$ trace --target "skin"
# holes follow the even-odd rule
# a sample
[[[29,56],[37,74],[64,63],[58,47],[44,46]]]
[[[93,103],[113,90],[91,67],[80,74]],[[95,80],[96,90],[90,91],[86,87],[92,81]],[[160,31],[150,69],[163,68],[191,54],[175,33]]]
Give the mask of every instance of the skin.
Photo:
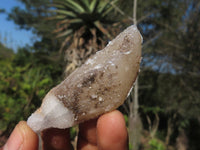
[[[77,150],[128,150],[128,135],[123,116],[119,111],[115,110],[101,116],[97,119],[91,120],[84,123],[80,124],[79,129],[79,133],[77,146]],[[0,150],[38,150],[38,136],[33,132],[31,128],[28,127],[25,121],[21,121],[14,129],[5,145]],[[58,129],[52,128],[54,129],[48,129],[42,132],[42,137],[44,150],[68,150],[73,149],[70,142],[69,129]]]

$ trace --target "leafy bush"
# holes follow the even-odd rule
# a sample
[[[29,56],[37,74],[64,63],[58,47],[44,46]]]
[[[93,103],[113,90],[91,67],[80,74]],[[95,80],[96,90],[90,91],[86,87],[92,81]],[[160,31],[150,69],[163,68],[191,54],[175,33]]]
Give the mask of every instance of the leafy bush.
[[[41,104],[41,100],[45,95],[50,88],[56,84],[60,80],[62,72],[62,66],[54,62],[48,61],[35,56],[36,54],[24,50],[19,52],[11,58],[0,59],[0,118],[0,129],[5,135],[9,135],[14,126],[21,120],[26,120],[29,115]]]
[[[163,143],[158,140],[154,138],[155,139],[151,139],[149,142],[150,148],[147,150],[165,150],[165,147]]]

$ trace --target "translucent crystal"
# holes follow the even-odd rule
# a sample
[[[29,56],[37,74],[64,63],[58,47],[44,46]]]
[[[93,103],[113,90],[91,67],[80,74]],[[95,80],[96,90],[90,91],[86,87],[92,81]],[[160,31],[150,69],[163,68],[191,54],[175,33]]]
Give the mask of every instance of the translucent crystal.
[[[110,41],[108,45],[102,50],[98,52],[93,56],[88,59],[81,67],[77,69],[71,74],[62,82],[51,90],[49,92],[45,97],[42,104],[40,108],[29,117],[27,123],[35,132],[39,132],[47,128],[53,127],[56,128],[68,128],[75,125],[85,121],[96,117],[102,114],[115,109],[123,103],[127,96],[138,74],[141,57],[141,46],[142,40],[141,35],[136,26],[132,25],[125,30],[117,36],[114,40]]]

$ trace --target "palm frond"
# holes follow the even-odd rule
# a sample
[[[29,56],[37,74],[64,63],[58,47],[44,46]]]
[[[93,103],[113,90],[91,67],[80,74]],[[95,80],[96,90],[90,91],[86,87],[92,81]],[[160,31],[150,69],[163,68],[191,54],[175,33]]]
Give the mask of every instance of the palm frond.
[[[57,35],[57,38],[65,36],[67,36],[73,32],[74,31],[70,29],[65,31],[64,32]]]
[[[65,2],[66,6],[68,6],[68,7],[73,9],[80,13],[83,13],[84,12],[84,8],[77,2],[76,2],[73,0],[65,0],[66,4]]]
[[[73,12],[65,10],[59,9],[55,9],[57,10],[52,10],[52,12],[54,12],[58,14],[64,15],[72,17],[76,17],[76,13],[75,15]]]
[[[118,1],[118,0],[53,0],[52,8],[53,7],[52,13],[56,13],[55,14],[54,18],[58,20],[56,24],[56,28],[53,33],[57,33],[57,37],[61,37],[68,40],[64,41],[61,47],[61,49],[65,47],[66,46],[64,45],[70,41],[69,39],[77,38],[78,39],[84,39],[85,44],[90,41],[94,37],[99,36],[98,38],[94,38],[100,43],[103,43],[99,40],[105,35],[107,38],[111,39],[111,36],[108,29],[107,30],[106,25],[107,23],[111,24],[115,21],[112,21],[112,17],[107,17],[112,14],[114,8],[111,4],[110,5],[111,1],[114,3]],[[95,29],[95,36],[92,31],[94,31]]]
[[[110,39],[112,38],[111,35],[110,35],[108,30],[104,28],[102,24],[98,21],[96,21],[95,24],[96,28],[98,29],[105,35]]]
[[[99,2],[97,1],[99,0],[93,0],[90,5],[89,7],[91,12],[94,12],[96,7],[97,7]]]

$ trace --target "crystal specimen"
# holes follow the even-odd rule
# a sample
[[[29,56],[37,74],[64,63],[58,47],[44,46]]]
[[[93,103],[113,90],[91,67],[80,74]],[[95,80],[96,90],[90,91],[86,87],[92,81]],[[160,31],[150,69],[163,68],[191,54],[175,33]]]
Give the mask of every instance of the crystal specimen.
[[[98,52],[87,60],[81,67],[77,69],[71,74],[62,82],[51,90],[48,93],[45,97],[40,108],[29,117],[27,123],[35,132],[39,132],[47,128],[53,127],[56,128],[67,128],[85,121],[96,117],[106,112],[112,111],[118,107],[123,103],[127,96],[138,74],[141,57],[141,47],[142,39],[141,35],[136,26],[132,25],[125,30],[121,33],[113,40],[102,50]]]

